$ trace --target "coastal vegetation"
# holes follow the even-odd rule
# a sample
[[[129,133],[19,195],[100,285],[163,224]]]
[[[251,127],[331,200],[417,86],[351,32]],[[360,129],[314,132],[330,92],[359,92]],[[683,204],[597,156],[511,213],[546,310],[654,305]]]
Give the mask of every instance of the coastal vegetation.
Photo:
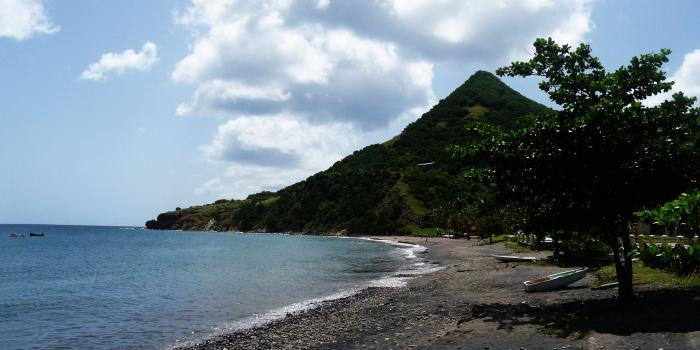
[[[679,276],[687,276],[700,273],[700,239],[697,235],[700,227],[700,191],[689,193],[683,193],[675,199],[667,202],[657,208],[644,210],[634,213],[639,219],[647,222],[663,230],[665,241],[658,245],[654,243],[640,240],[637,252],[641,261],[648,267],[672,272]]]
[[[664,234],[669,234],[674,235],[683,234],[690,237],[693,233],[698,234],[700,229],[700,192],[695,191],[691,193],[682,193],[677,198],[667,202],[656,208],[643,210],[633,213],[637,218],[641,220],[663,229]]]
[[[629,237],[628,223],[634,219],[633,213],[642,208],[668,200],[696,186],[700,153],[698,141],[700,111],[693,107],[695,100],[680,93],[674,94],[671,99],[654,106],[644,105],[645,100],[655,95],[669,91],[673,83],[667,80],[662,65],[668,61],[669,50],[633,57],[628,65],[608,72],[586,44],[576,48],[558,44],[551,39],[539,39],[534,43],[535,53],[531,60],[513,63],[496,71],[500,75],[542,78],[539,87],[562,109],[532,116],[524,127],[509,129],[478,121],[468,121],[466,129],[466,138],[472,141],[468,146],[456,145],[453,150],[464,157],[466,164],[478,164],[467,172],[469,177],[493,185],[497,190],[497,201],[522,208],[524,229],[532,232],[553,233],[561,240],[579,239],[583,235],[607,244],[613,251],[620,300],[627,303],[633,299],[633,251]]]
[[[674,287],[687,289],[692,288],[700,288],[700,276],[696,275],[680,276],[668,273],[662,270],[650,267],[646,264],[641,262],[634,262],[633,264],[635,273],[633,279],[633,285],[637,287],[645,288],[649,289]],[[607,283],[617,281],[615,267],[611,265],[603,267],[594,274],[595,279],[592,285],[597,286]]]

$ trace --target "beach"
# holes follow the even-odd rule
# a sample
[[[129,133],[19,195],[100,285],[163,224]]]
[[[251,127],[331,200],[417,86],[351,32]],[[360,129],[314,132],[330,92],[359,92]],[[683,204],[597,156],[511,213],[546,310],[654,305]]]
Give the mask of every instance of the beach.
[[[616,290],[590,290],[591,274],[563,290],[543,293],[525,293],[522,281],[564,270],[564,268],[535,263],[499,263],[489,255],[510,253],[502,244],[478,245],[476,240],[406,237],[378,237],[382,239],[423,245],[428,248],[423,257],[429,262],[444,267],[438,271],[411,279],[404,288],[368,288],[350,297],[324,302],[317,307],[253,328],[219,336],[185,349],[484,349],[694,349],[700,348],[700,302],[696,292],[679,290],[657,290],[638,287],[638,303],[633,309],[623,309],[615,301]],[[550,252],[536,252],[528,255],[544,257]]]

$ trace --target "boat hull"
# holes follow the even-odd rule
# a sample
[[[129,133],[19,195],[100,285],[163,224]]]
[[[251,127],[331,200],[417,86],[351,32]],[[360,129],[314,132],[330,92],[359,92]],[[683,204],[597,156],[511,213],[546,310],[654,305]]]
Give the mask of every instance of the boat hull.
[[[524,282],[526,291],[529,292],[541,292],[559,289],[563,288],[585,277],[588,270],[587,268],[581,268],[579,269],[571,270],[558,273],[532,280]]]
[[[499,261],[504,262],[530,262],[538,260],[536,259],[538,258],[532,257],[528,257],[510,256],[494,255],[490,255],[494,258]]]

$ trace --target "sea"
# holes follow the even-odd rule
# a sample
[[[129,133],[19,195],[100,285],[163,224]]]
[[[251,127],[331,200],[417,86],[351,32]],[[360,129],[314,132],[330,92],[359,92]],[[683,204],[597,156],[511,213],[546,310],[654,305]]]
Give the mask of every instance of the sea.
[[[46,225],[0,225],[0,349],[166,349],[195,343],[217,335],[258,325],[313,307],[323,301],[349,296],[367,287],[400,287],[406,284],[407,275],[425,272],[431,267],[421,257],[424,247],[388,241],[276,234],[257,234],[175,231],[152,231],[137,227],[71,226]],[[44,237],[29,237],[28,232],[43,232]]]

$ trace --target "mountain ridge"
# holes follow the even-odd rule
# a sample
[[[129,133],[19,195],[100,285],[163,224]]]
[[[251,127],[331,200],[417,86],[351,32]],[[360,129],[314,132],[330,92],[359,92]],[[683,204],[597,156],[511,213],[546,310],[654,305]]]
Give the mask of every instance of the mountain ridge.
[[[450,144],[462,144],[467,141],[463,128],[468,119],[477,119],[512,129],[527,114],[544,112],[550,109],[523,96],[489,72],[477,71],[455,90],[415,121],[411,123],[397,136],[381,144],[373,144],[356,151],[324,170],[278,191],[252,194],[243,200],[219,200],[214,203],[163,213],[145,223],[148,229],[168,229],[242,231],[365,234],[411,233],[424,228],[436,227],[441,224],[433,214],[435,210],[458,195],[467,200],[474,200],[488,190],[482,186],[466,181],[460,175],[465,163],[453,159],[445,149]],[[419,166],[422,162],[430,165]]]

